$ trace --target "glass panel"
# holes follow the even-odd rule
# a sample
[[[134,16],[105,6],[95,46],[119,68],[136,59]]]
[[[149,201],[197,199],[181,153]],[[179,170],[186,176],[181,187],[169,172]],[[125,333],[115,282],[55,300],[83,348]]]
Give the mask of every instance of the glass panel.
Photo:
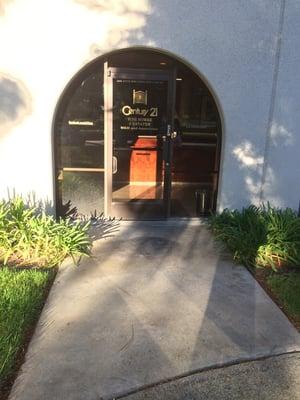
[[[82,81],[78,82],[71,95],[64,111],[59,127],[60,132],[59,137],[59,157],[60,167],[104,167],[104,122],[103,99],[103,83],[102,72],[93,73]]]
[[[64,216],[67,209],[66,204],[77,208],[80,214],[88,215],[96,210],[98,215],[103,212],[103,181],[104,173],[96,170],[104,169],[104,120],[103,87],[103,66],[94,70],[87,71],[72,83],[65,94],[64,101],[61,105],[56,128],[57,133],[56,140],[58,188],[58,213]]]
[[[206,214],[213,208],[213,198],[216,187],[216,180],[218,164],[217,160],[218,156],[218,113],[213,98],[205,86],[200,79],[189,72],[182,72],[180,80],[177,80],[176,93],[176,108],[175,129],[179,132],[178,136],[174,141],[172,171],[172,186],[171,205],[172,215],[177,216],[196,216]]]
[[[95,215],[99,216],[103,211],[104,207],[104,173],[98,172],[74,172],[64,171],[61,182],[61,186],[62,202],[65,212],[75,207],[78,214],[88,216]]]
[[[163,156],[162,133],[166,133],[168,81],[158,80],[114,79],[113,84],[113,100],[114,104],[113,123],[113,202],[144,200],[158,200],[163,198],[162,168]]]

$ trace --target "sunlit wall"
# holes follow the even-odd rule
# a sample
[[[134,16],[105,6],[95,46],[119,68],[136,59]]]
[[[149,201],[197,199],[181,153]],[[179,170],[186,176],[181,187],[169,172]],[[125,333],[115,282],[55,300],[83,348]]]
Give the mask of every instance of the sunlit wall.
[[[8,189],[22,193],[35,192],[37,197],[54,200],[53,170],[52,127],[54,111],[60,95],[71,77],[85,64],[100,55],[115,49],[133,46],[150,46],[166,50],[187,61],[199,71],[215,95],[223,118],[223,143],[218,207],[238,207],[263,200],[269,200],[277,205],[297,208],[300,195],[300,171],[297,157],[300,152],[299,136],[297,130],[300,125],[299,101],[300,93],[298,89],[300,52],[298,44],[299,34],[300,3],[295,0],[253,0],[242,2],[238,0],[64,0],[0,0],[0,175],[1,179],[0,196],[6,196]]]

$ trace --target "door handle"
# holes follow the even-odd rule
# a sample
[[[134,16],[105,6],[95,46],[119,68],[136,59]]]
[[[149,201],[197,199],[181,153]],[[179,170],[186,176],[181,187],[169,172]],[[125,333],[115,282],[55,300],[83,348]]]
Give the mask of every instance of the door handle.
[[[117,157],[113,156],[112,161],[112,172],[113,174],[117,173],[118,169],[118,162]]]

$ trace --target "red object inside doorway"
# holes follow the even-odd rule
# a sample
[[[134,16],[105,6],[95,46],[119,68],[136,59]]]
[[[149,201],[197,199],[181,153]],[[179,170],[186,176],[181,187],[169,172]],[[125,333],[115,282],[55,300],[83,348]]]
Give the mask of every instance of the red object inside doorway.
[[[132,150],[130,160],[130,183],[139,182],[147,182],[152,183],[161,182],[161,164],[160,159],[157,148],[157,136],[139,136],[134,144],[131,148]]]

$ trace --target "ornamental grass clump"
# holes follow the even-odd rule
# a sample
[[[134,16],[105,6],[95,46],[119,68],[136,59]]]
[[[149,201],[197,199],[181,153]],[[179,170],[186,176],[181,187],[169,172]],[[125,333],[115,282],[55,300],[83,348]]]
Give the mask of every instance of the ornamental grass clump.
[[[88,235],[89,222],[74,221],[70,219],[61,219],[57,220],[52,216],[47,215],[35,206],[27,206],[22,198],[18,197],[11,200],[0,202],[0,263],[7,265],[22,266],[45,267],[49,268],[60,264],[67,256],[71,256],[76,263],[79,261],[81,256],[90,254],[91,245],[91,241]]]
[[[295,211],[289,208],[282,210],[273,208],[269,206],[267,208],[263,207],[262,212],[265,224],[267,229],[266,242],[259,247],[257,253],[256,262],[259,266],[266,267],[270,266],[274,269],[291,266],[300,267],[300,219]]]
[[[296,266],[300,266],[300,219],[295,211],[288,208],[283,210],[274,208],[268,204],[260,207],[251,206],[240,211],[236,210],[232,211],[226,209],[221,214],[211,217],[210,224],[217,238],[223,242],[232,253],[235,260],[248,266],[270,267],[274,270],[284,267]]]

